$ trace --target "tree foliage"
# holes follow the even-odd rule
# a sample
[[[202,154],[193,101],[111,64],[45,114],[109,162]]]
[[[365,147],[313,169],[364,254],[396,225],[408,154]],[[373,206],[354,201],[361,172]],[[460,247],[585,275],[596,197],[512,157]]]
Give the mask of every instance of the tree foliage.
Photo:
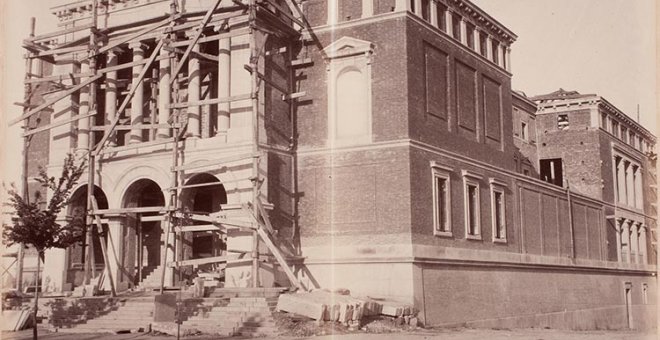
[[[73,155],[69,154],[65,159],[60,178],[49,177],[45,169],[40,167],[36,180],[52,194],[45,207],[40,197],[36,197],[35,202],[30,202],[28,198],[21,195],[12,184],[8,192],[10,201],[5,204],[13,209],[16,217],[11,225],[5,227],[3,231],[4,238],[9,244],[20,243],[34,247],[42,255],[43,251],[50,248],[66,248],[82,240],[84,236],[84,219],[74,218],[68,223],[61,224],[57,222],[57,218],[60,213],[67,205],[73,190],[84,171],[86,166],[84,160],[77,166]]]

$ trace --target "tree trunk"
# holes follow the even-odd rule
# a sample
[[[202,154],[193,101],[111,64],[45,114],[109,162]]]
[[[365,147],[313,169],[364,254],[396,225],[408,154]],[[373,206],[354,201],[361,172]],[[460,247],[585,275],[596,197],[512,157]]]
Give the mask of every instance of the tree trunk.
[[[33,313],[33,340],[37,340],[38,338],[37,321],[38,303],[40,284],[39,285],[40,273],[40,265],[41,259],[43,255],[43,250],[38,250],[37,265],[35,288],[34,310]]]

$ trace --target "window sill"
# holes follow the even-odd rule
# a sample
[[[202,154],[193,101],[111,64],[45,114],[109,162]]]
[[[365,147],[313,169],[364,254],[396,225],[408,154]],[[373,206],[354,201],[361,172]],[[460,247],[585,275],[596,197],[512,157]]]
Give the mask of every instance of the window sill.
[[[482,239],[481,235],[480,234],[478,235],[468,235],[470,234],[466,235],[466,239],[469,240],[481,241]]]
[[[434,236],[441,237],[451,238],[453,237],[453,233],[450,231],[436,231],[438,230],[434,231]]]
[[[505,238],[494,238],[493,240],[493,244],[494,243],[506,244],[507,243],[507,239]]]

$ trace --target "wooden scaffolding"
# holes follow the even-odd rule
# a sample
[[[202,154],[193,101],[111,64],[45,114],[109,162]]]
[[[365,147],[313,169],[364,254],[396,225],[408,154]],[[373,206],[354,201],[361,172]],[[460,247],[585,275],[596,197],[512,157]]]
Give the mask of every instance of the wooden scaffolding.
[[[295,68],[310,64],[308,59],[296,60],[293,46],[312,40],[318,43],[298,3],[293,0],[278,2],[274,0],[235,0],[228,6],[219,6],[223,0],[216,0],[201,18],[185,18],[178,10],[177,0],[171,0],[169,16],[149,25],[141,26],[139,30],[109,42],[106,29],[98,29],[98,0],[90,0],[91,23],[37,36],[32,35],[22,43],[26,50],[25,103],[16,103],[24,107],[24,113],[9,124],[23,122],[26,147],[30,137],[34,134],[78,121],[88,121],[89,131],[87,161],[87,246],[92,247],[92,228],[109,240],[102,226],[104,216],[112,214],[156,212],[164,223],[166,245],[161,256],[160,291],[163,292],[166,268],[211,263],[226,263],[233,256],[217,256],[209,258],[189,260],[178,258],[166,264],[169,240],[172,234],[181,239],[183,233],[193,231],[209,231],[225,233],[230,229],[249,230],[252,234],[253,243],[250,255],[253,287],[257,286],[260,259],[259,243],[263,242],[295,288],[305,289],[296,276],[290,262],[301,258],[284,255],[275,241],[276,234],[266,211],[267,204],[260,201],[260,184],[263,180],[258,165],[262,153],[259,135],[259,95],[261,87],[269,87],[282,93],[282,100],[288,103],[292,120],[294,116],[294,101],[306,94],[296,91]],[[147,144],[171,146],[171,181],[165,206],[112,209],[100,209],[94,193],[96,169],[100,159],[111,160],[114,152],[142,147],[145,142],[116,147],[109,143],[117,132],[136,129],[147,130],[151,136],[161,129],[171,130],[171,137],[152,141]],[[187,118],[181,112],[188,107],[226,103],[249,99],[251,103],[252,127],[252,151],[243,155],[223,157],[201,164],[187,164],[182,161],[181,143],[186,139]],[[195,51],[195,47],[204,42],[247,35],[249,40],[250,62],[244,66],[251,76],[251,93],[187,102],[182,102],[177,93],[179,86],[179,76],[187,59],[193,54],[201,59],[217,60],[216,56]],[[170,72],[170,85],[174,102],[168,106],[170,120],[166,121],[155,121],[153,114],[151,124],[132,124],[121,118],[139,87],[132,86],[115,112],[109,124],[99,126],[94,124],[98,112],[97,88],[109,72],[114,72],[141,64],[143,69],[136,78],[138,84],[145,81],[149,68],[158,60],[169,60]],[[179,205],[179,195],[183,189],[218,184],[212,183],[181,185],[179,179],[183,171],[238,161],[251,160],[252,201],[223,209],[241,210],[248,219],[233,219],[226,214],[204,215],[184,213]],[[55,55],[81,52],[80,46],[71,42],[49,47],[45,43],[54,38],[80,31],[88,31],[89,38],[88,53],[77,61],[88,61],[89,68],[77,73],[45,76],[31,73],[31,60],[40,59],[52,62]],[[46,125],[28,129],[29,118],[83,89],[87,91],[89,109],[70,118],[50,122]],[[158,34],[156,46],[150,56],[142,60],[98,68],[97,58],[127,43],[138,42],[143,36]],[[290,65],[288,84],[286,88],[270,80],[268,76],[259,72],[259,57],[270,53],[285,54]],[[56,95],[37,106],[30,106],[31,85],[46,82],[55,84],[59,90]],[[226,22],[243,17],[249,25],[235,30],[216,31],[217,35],[203,36],[210,22]],[[86,284],[96,275],[93,263],[94,252],[92,248],[86,252],[84,280]],[[264,48],[268,35],[288,39],[289,45],[270,52]],[[105,242],[100,242],[107,276],[113,297],[116,291]],[[180,41],[176,32],[194,29],[192,38]],[[94,130],[103,133],[100,141],[93,138]],[[259,42],[256,36],[257,31],[267,37]],[[75,80],[70,87],[61,83],[65,80]],[[191,221],[203,222],[203,225],[185,225]]]

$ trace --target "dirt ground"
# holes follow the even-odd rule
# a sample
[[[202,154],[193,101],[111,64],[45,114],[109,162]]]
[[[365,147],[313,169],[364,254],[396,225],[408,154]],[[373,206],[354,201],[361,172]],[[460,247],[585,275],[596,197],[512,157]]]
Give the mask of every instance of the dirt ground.
[[[485,339],[492,340],[657,340],[658,336],[654,334],[646,334],[633,331],[587,331],[583,332],[540,329],[503,330],[448,329],[432,329],[407,332],[385,333],[378,334],[368,333],[359,333],[301,337],[281,336],[255,339],[291,340],[297,339],[332,340],[438,340],[481,340]],[[139,333],[131,334],[112,334],[90,333],[81,334],[59,333],[52,333],[41,329],[38,338],[46,340],[66,340],[70,339],[81,340],[172,340],[177,338],[172,336]],[[2,332],[0,339],[7,340],[28,340],[32,338],[32,330],[25,330],[18,332]],[[218,339],[218,337],[208,336],[192,336],[181,339],[202,340]],[[234,337],[230,339],[247,339],[239,337]]]

